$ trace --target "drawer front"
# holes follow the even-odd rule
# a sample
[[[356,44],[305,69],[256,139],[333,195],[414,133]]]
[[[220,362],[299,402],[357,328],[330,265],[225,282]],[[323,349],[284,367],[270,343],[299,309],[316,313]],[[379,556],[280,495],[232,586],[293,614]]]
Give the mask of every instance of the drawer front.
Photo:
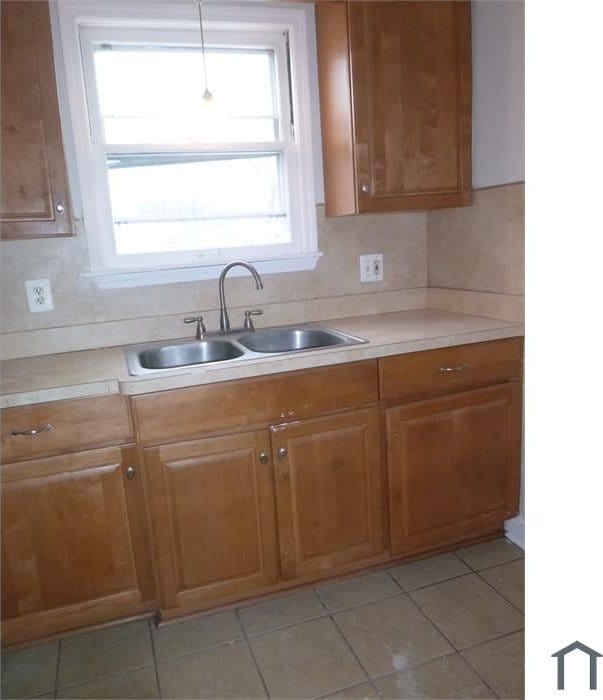
[[[10,408],[2,410],[2,458],[5,463],[105,446],[131,442],[133,435],[126,399],[121,396],[108,396],[52,402]]]
[[[140,441],[146,444],[158,444],[226,430],[242,430],[252,426],[260,426],[343,410],[378,401],[378,380],[377,361],[370,360],[361,362],[215,384],[193,388],[173,390],[136,397],[133,401]]]
[[[502,340],[443,348],[435,350],[411,353],[380,359],[379,364],[380,398],[387,401],[403,401],[428,398],[477,387],[495,384],[522,377],[523,338],[511,338]]]

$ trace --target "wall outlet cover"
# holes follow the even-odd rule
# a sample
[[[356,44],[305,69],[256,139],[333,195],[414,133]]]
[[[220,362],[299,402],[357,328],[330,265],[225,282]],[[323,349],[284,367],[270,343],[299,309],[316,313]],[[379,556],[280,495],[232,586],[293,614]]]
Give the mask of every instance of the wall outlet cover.
[[[374,282],[383,281],[383,254],[380,253],[374,254],[361,255],[359,259],[360,263],[360,278],[361,282]]]
[[[28,304],[30,312],[35,313],[50,311],[54,309],[51,287],[48,279],[40,279],[36,280],[28,280],[25,282]]]

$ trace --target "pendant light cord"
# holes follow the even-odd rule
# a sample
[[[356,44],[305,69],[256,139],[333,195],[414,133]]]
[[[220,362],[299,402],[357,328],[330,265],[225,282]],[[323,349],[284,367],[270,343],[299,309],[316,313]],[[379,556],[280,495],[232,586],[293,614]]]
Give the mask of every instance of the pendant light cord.
[[[211,100],[213,96],[208,87],[207,75],[206,58],[206,53],[204,35],[203,25],[202,6],[202,0],[198,0],[197,4],[198,8],[199,18],[200,32],[201,42],[202,58],[204,79],[205,85],[205,90],[203,95],[203,99],[207,100]]]

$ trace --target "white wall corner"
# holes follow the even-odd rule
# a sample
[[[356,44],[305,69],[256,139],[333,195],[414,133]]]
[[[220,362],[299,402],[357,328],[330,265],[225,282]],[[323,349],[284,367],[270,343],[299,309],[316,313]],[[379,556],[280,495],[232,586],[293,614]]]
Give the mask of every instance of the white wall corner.
[[[525,551],[525,522],[523,514],[516,517],[505,522],[505,534],[508,539]]]

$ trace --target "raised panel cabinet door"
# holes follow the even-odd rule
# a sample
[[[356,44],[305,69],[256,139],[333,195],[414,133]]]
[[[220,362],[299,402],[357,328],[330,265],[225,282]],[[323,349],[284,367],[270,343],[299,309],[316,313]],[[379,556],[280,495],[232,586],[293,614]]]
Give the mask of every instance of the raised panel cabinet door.
[[[506,384],[394,408],[387,410],[388,467],[390,490],[390,529],[392,554],[410,553],[456,540],[493,531],[501,527],[504,520],[516,514],[518,508],[521,428],[521,391],[518,381]]]
[[[272,442],[274,455],[282,576],[286,579],[323,573],[340,566],[369,559],[384,551],[383,528],[382,479],[379,416],[377,409],[371,408],[338,415],[272,427]]]
[[[102,449],[3,465],[2,481],[2,630],[4,642],[15,642],[134,614],[145,610],[145,600],[152,604],[155,594],[146,529],[142,485],[136,464],[136,450],[132,447]]]
[[[148,469],[151,510],[163,609],[195,610],[255,592],[277,581],[278,573],[273,475],[267,430],[205,439],[145,449],[145,463]]]
[[[319,2],[316,8],[317,39],[325,188],[326,215],[331,216],[369,212],[396,211],[469,205],[472,199],[471,172],[471,3],[464,1],[421,1]]]
[[[41,0],[4,0],[1,5],[1,143],[2,161],[1,184],[1,236],[10,239],[68,235],[72,234],[67,177],[60,123],[48,4]]]
[[[457,206],[471,203],[471,37],[470,2],[420,2],[349,2],[348,9],[351,55],[358,191],[358,208],[360,212]]]

